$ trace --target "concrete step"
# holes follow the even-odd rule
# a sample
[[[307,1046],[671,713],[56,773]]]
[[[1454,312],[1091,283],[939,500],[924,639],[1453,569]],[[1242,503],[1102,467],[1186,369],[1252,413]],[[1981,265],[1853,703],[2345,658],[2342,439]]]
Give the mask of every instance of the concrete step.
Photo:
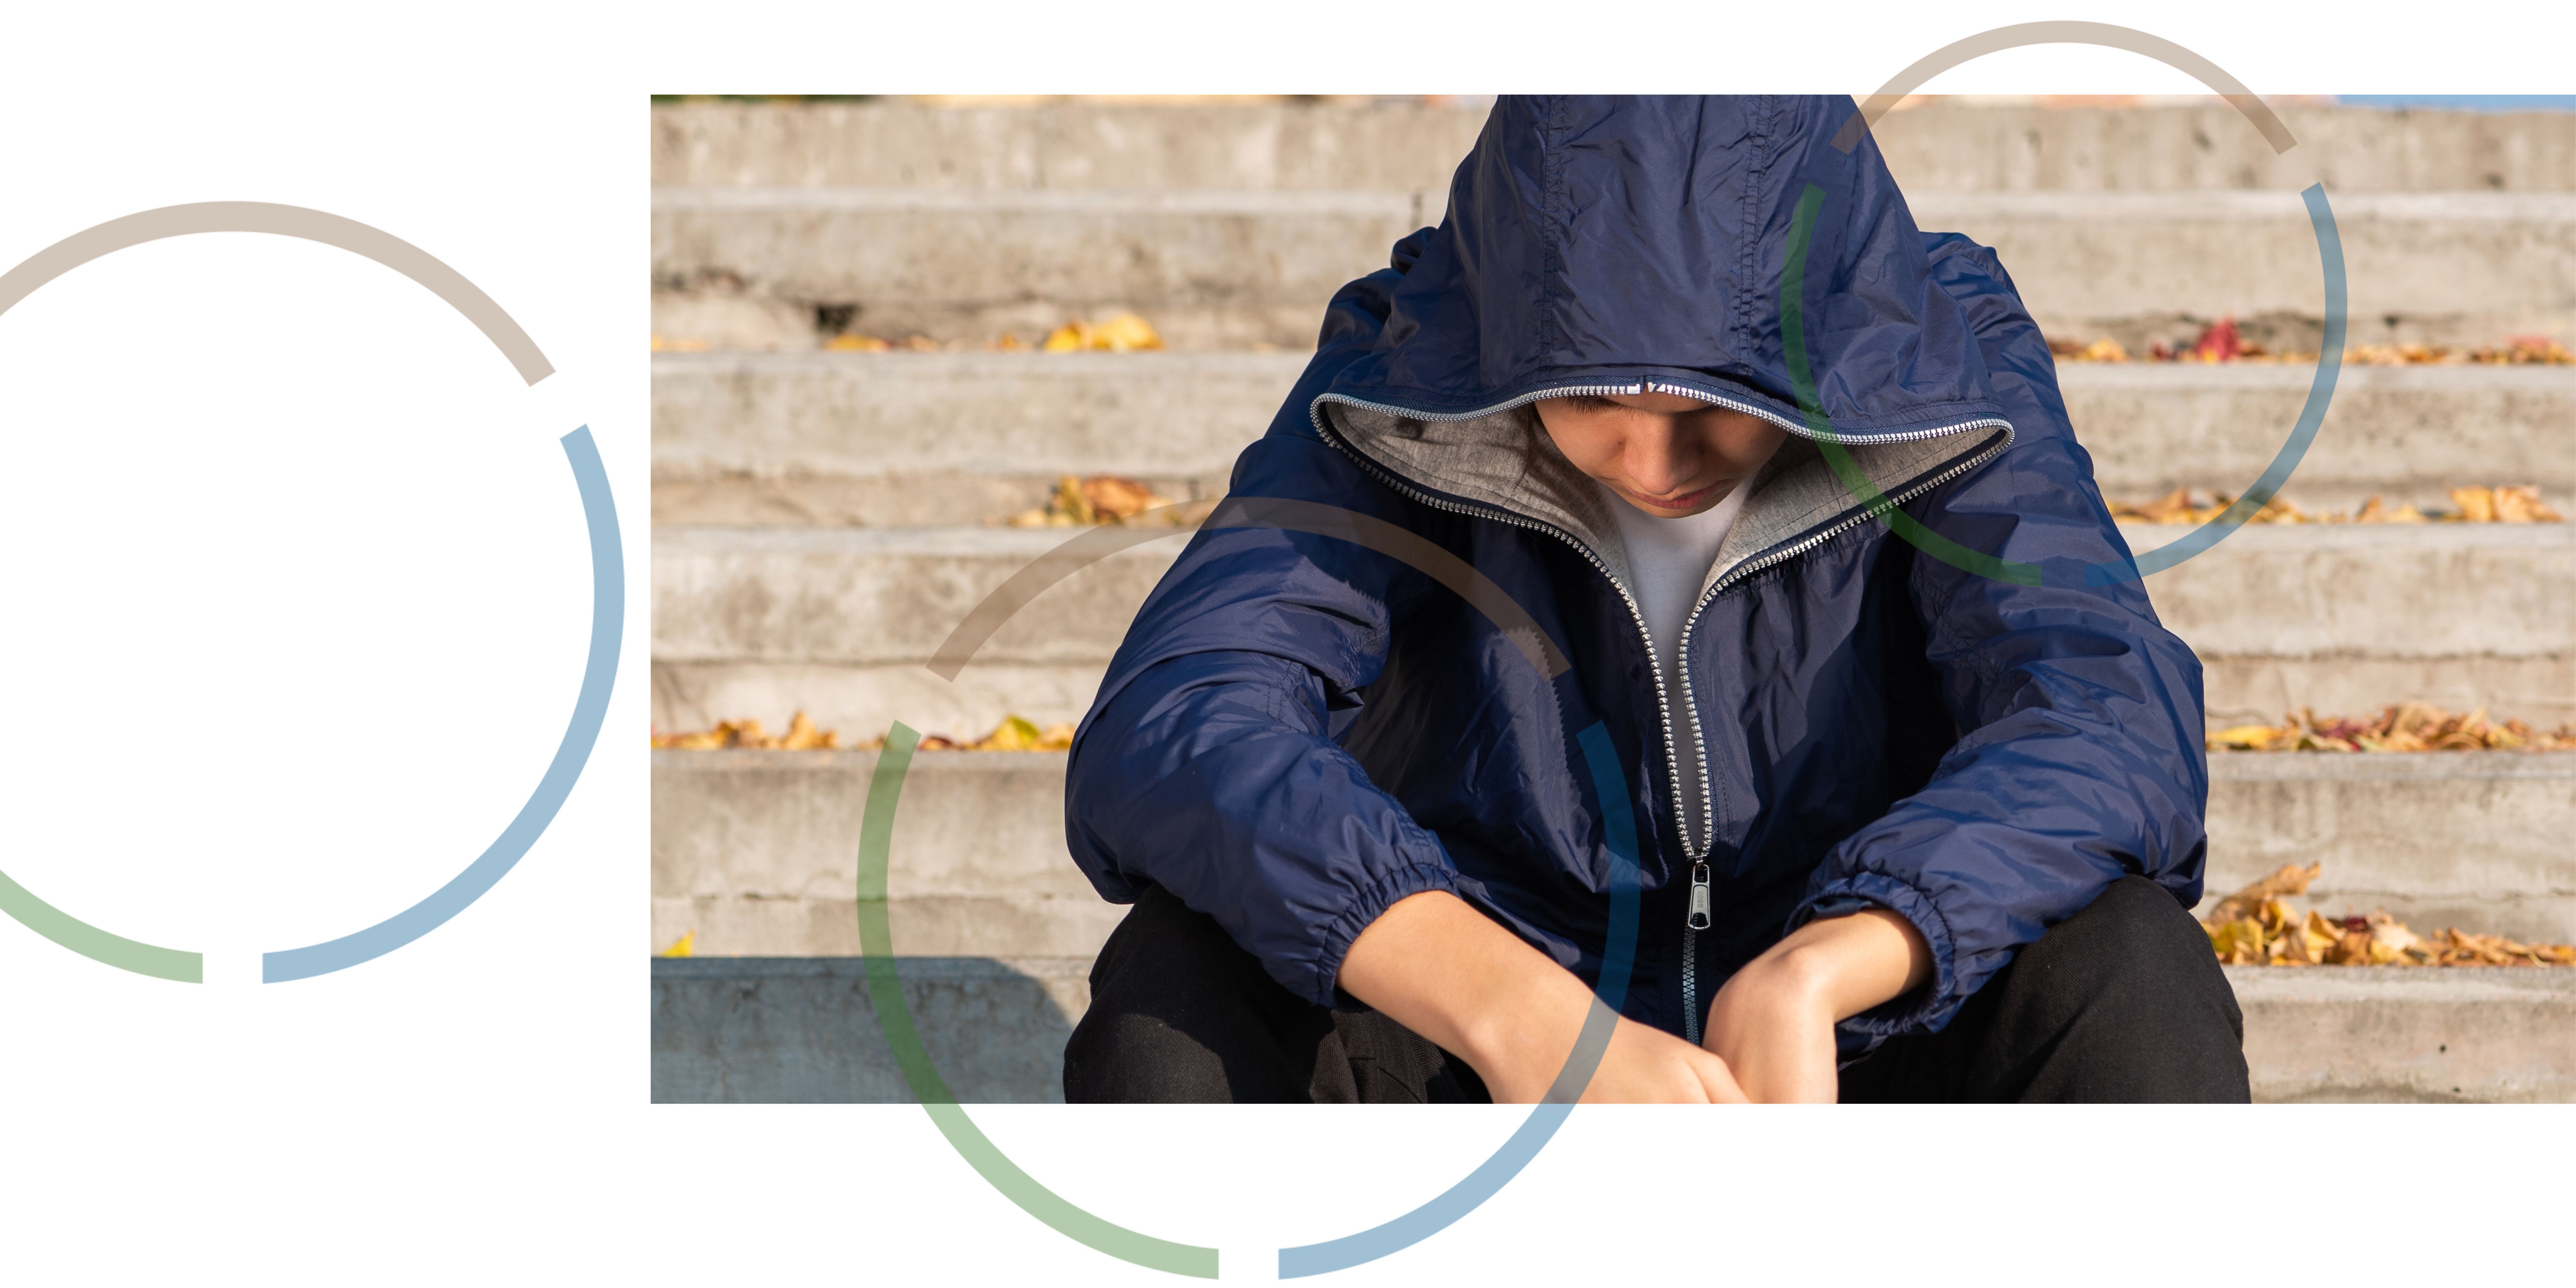
[[[1916,190],[1908,200],[1920,228],[1959,231],[1996,250],[2038,323],[2051,335],[2087,339],[2104,333],[2138,350],[2151,333],[2177,334],[2175,314],[2265,319],[2272,347],[2314,351],[2322,324],[2322,271],[2309,215],[2292,192],[1951,193]],[[2470,347],[2494,344],[2513,333],[2566,334],[2576,322],[2576,194],[2552,193],[2335,193],[2332,202],[2347,266],[2350,343],[2418,343]]]
[[[2576,719],[2576,525],[2248,525],[2206,554],[2149,578],[2150,596],[2162,621],[2192,646],[2204,663],[2205,702],[2214,721],[2271,718],[2296,707],[2366,715],[2388,701],[2420,700],[2460,709],[2478,706],[2548,727]],[[2185,527],[2129,524],[2122,529],[2133,550],[2148,551],[2188,535]]]
[[[2024,106],[1936,105],[1886,116],[1873,132],[1894,175],[1906,191],[2047,191],[2298,190],[2321,180],[2331,192],[2576,191],[2576,114],[2553,112],[2392,111],[2357,107],[2274,104],[2298,145],[2279,155],[2233,107],[2215,99],[2204,104],[2113,109],[2071,109]]]
[[[2552,942],[2576,942],[2576,849],[2565,829],[2576,813],[2576,755],[2497,752],[2394,755],[2224,754],[2211,756],[2209,903],[2285,863],[2324,862],[2325,874],[2296,904],[2337,915],[2383,908],[2425,933],[2447,926]],[[855,953],[855,867],[859,826],[876,752],[653,752],[654,947],[694,930],[705,955],[830,955]],[[1064,848],[1062,753],[919,753],[908,775],[888,867],[895,947],[906,954],[1020,956],[1094,953],[1120,913],[1091,892]]]
[[[1396,238],[1443,215],[1442,192],[709,187],[656,188],[652,221],[655,334],[722,347],[813,348],[817,309],[846,309],[860,332],[982,344],[1007,331],[1031,338],[1065,319],[1123,307],[1144,311],[1175,349],[1311,346],[1323,305],[1343,282],[1383,266]],[[2108,334],[2134,346],[2181,326],[2182,316],[2262,318],[2275,347],[2313,347],[2323,294],[2313,235],[2297,194],[2279,191],[1949,193],[1917,190],[1908,199],[1922,228],[1958,230],[1997,248],[2043,328],[2072,338]],[[2490,345],[2508,333],[2576,331],[2576,193],[2341,194],[2335,204],[2348,267],[2352,341]]]
[[[904,103],[799,107],[729,104],[654,108],[651,181],[659,186],[908,186],[971,189],[1103,188],[1360,189],[1443,192],[1487,117],[1484,107],[1312,104],[1170,106],[1069,103],[1023,108],[946,108]],[[2277,155],[2234,108],[2214,99],[2202,104],[2090,109],[1936,103],[1888,115],[1874,131],[1890,168],[1907,191],[2299,189],[2321,179],[2335,192],[2492,190],[2576,192],[2576,114],[2415,111],[2274,103],[2299,146]]]
[[[848,307],[854,330],[880,336],[922,335],[980,346],[1007,332],[1034,341],[1067,319],[1130,308],[1142,311],[1174,349],[1312,348],[1325,303],[1341,284],[1384,265],[1394,241],[1440,216],[1441,195],[1362,191],[949,190],[906,188],[695,188],[656,188],[652,216],[654,334],[724,347],[815,347],[817,307]]]
[[[2246,1052],[2257,1102],[2479,1102],[2576,1102],[2576,968],[2296,968],[2228,967],[2227,972],[2246,1018]]]
[[[2159,616],[2202,656],[2209,713],[2222,722],[2271,717],[2300,705],[2359,714],[2398,699],[2477,707],[2549,725],[2576,718],[2576,525],[2437,525],[2246,526],[2213,551],[2150,579]],[[990,589],[1067,537],[1062,529],[658,528],[654,532],[656,725],[695,728],[699,717],[664,698],[723,690],[798,694],[795,702],[761,707],[779,717],[798,707],[874,731],[891,718],[989,725],[956,709],[870,708],[866,694],[929,696],[884,668],[917,668]],[[963,675],[983,684],[983,667],[1061,668],[1031,690],[1031,699],[1070,697],[1094,682],[1140,604],[1183,545],[1179,533],[1082,570],[1042,594],[994,636]],[[2140,525],[2123,529],[2136,550],[2180,539],[2188,529]]]
[[[876,752],[655,752],[653,815],[653,932],[658,950],[693,930],[701,955],[857,955],[856,862],[859,824]],[[907,778],[888,862],[891,934],[906,955],[1089,956],[1095,953],[1124,910],[1101,901],[1069,859],[1063,839],[1061,753],[920,753]]]
[[[2225,968],[2246,1017],[2246,1055],[2257,1102],[2576,1102],[2576,969]],[[859,959],[845,958],[654,960],[653,965],[653,1098],[655,1103],[901,1103],[913,1100],[875,1021]],[[955,1096],[967,1103],[1061,1102],[1062,1047],[1089,1000],[1086,959],[900,958],[896,963],[907,1005],[932,1060]]]
[[[2510,482],[2539,484],[2550,503],[2571,514],[2576,503],[2576,368],[2472,366],[2344,367],[2327,417],[2284,492],[2304,509],[2352,511],[2374,493],[2394,504],[2451,509],[2447,488]],[[2071,421],[2092,457],[2103,493],[2112,500],[2147,499],[2183,485],[2239,493],[2266,470],[2297,422],[2315,372],[2310,365],[2067,364],[2058,370]]]
[[[653,109],[652,180],[656,186],[818,187],[911,187],[952,190],[1142,189],[1443,191],[1484,124],[1487,109],[1432,106],[1063,104],[1039,107],[950,108],[904,103],[841,106],[689,105]]]
[[[2208,821],[2210,844],[2203,912],[2228,894],[2290,863],[2323,863],[2323,873],[2306,894],[2286,900],[2301,912],[2314,908],[2336,917],[2384,907],[2423,934],[2447,927],[2532,940],[2576,943],[2576,841],[2566,830],[2576,815],[2576,755],[2564,753],[2468,752],[2402,754],[2212,753]]]
[[[1176,500],[1220,494],[1239,450],[1264,431],[1307,360],[1305,355],[1234,353],[1028,354],[660,354],[653,364],[654,514],[659,524],[980,525],[1043,503],[1059,475],[1120,474],[1146,481]],[[2576,513],[2576,367],[2348,367],[2343,370],[2329,417],[2287,491],[2304,508],[2353,510],[2365,498],[2448,508],[2445,489],[2462,484],[2539,483],[2551,504]],[[2298,419],[2313,373],[2303,365],[2066,364],[2060,386],[2108,497],[2140,501],[2182,485],[2235,491],[2260,476]]]
[[[652,367],[656,523],[797,523],[895,526],[984,523],[1042,504],[1060,475],[1119,474],[1145,481],[1177,500],[1222,493],[1236,453],[1264,430],[1307,360],[1304,355],[1239,353],[1011,354],[660,354]]]

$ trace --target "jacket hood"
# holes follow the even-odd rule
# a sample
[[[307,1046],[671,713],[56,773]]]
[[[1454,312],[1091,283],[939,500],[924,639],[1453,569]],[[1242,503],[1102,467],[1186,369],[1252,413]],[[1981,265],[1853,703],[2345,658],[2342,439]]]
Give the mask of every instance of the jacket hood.
[[[1924,241],[1871,138],[1841,152],[1831,137],[1856,110],[1848,96],[1507,96],[1498,101],[1473,150],[1455,173],[1446,214],[1395,291],[1383,331],[1330,383],[1329,397],[1437,416],[1490,411],[1515,400],[1567,387],[1655,385],[1724,402],[1806,432],[1782,323],[1781,290],[1796,209],[1810,184],[1822,195],[1803,275],[1803,333],[1819,408],[1836,434],[1859,441],[1948,430],[2003,415],[1962,309],[1935,285]]]
[[[1762,472],[1708,575],[1709,585],[1760,555],[1846,520],[1863,502],[1809,440],[1821,438],[1803,413],[1780,296],[1800,203],[1814,193],[1798,325],[1816,405],[1870,487],[1895,500],[2003,449],[2012,438],[1966,314],[1935,280],[1928,247],[1870,139],[1843,153],[1830,139],[1856,109],[1848,97],[1504,97],[1456,175],[1445,220],[1400,244],[1383,325],[1319,360],[1336,367],[1310,409],[1317,430],[1412,486],[1542,521],[1571,533],[1623,585],[1630,568],[1603,492],[1555,449],[1528,404],[1562,392],[1674,392],[1728,405],[1782,424],[1792,435]]]

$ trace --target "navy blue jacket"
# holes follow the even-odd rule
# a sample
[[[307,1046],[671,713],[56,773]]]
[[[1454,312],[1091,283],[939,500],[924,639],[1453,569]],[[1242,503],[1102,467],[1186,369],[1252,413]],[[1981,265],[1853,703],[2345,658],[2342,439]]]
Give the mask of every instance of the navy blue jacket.
[[[1919,232],[1872,142],[1834,149],[1849,98],[1505,98],[1456,174],[1444,222],[1399,241],[1389,267],[1346,285],[1329,304],[1316,355],[1266,434],[1238,458],[1231,493],[1324,503],[1383,520],[1469,561],[1528,612],[1573,665],[1551,681],[1490,617],[1409,562],[1347,540],[1260,527],[1203,528],[1139,612],[1073,744],[1066,799],[1071,853],[1106,899],[1129,902],[1150,881],[1215,919],[1295,995],[1327,1005],[1352,938],[1398,898],[1452,891],[1585,978],[1598,978],[1612,871],[1601,808],[1573,739],[1598,720],[1618,751],[1640,834],[1644,916],[1625,1014],[1690,1037],[1725,977],[1815,914],[1879,905],[1909,918],[1932,948],[1932,982],[1842,1026],[1847,1053],[1894,1034],[1935,1030],[2017,950],[2129,872],[2151,877],[2188,907],[2200,897],[2206,781],[2200,668],[2133,579],[2087,587],[2086,568],[2128,558],[2068,424],[2048,349],[1993,253],[1957,235]],[[1756,478],[1685,636],[1687,693],[1666,695],[1626,585],[1627,559],[1600,495],[1538,430],[1528,403],[1549,393],[1651,390],[1688,394],[1781,422],[1792,436]],[[1799,357],[1811,366],[1810,396],[1853,470],[1939,540],[2041,570],[2040,585],[1979,575],[1890,532],[1827,458],[1800,409]],[[1795,339],[1784,338],[1781,287],[1800,198],[1814,203]],[[1705,834],[1685,837],[1674,755],[1705,757]],[[1685,928],[1688,889],[1704,861],[1714,925]]]

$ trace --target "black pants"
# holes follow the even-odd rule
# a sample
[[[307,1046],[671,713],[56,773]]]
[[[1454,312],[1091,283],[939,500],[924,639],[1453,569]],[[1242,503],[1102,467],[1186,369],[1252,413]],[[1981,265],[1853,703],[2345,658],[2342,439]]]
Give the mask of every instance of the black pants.
[[[2022,951],[1978,991],[1940,1033],[1893,1039],[1841,1072],[1840,1096],[1846,1102],[2247,1102],[2241,1011],[2201,929],[2168,893],[2143,878],[2129,877]],[[1152,887],[1113,933],[1091,973],[1094,1000],[1068,1042],[1063,1081],[1068,1102],[1280,1102],[1397,1103],[1481,1102],[1490,1096],[1467,1064],[1377,1012],[1314,1007],[1281,987],[1211,919]]]

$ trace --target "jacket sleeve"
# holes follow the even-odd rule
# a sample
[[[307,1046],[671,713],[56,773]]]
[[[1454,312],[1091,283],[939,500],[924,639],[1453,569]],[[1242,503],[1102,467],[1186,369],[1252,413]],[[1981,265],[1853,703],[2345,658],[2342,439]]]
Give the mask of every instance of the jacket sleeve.
[[[2187,908],[2200,898],[2207,788],[2201,667],[2189,648],[2159,624],[2139,580],[2088,576],[2088,568],[2124,563],[2131,555],[2095,489],[2088,457],[2070,431],[2047,346],[1991,252],[1951,233],[1928,235],[1936,277],[1966,308],[2016,439],[1998,458],[1906,507],[1918,520],[1969,549],[2041,567],[2041,586],[2006,584],[1917,551],[1910,589],[1946,705],[1961,732],[1925,787],[1828,853],[1790,925],[1864,899],[1905,915],[1929,942],[1936,970],[1929,985],[1844,1023],[1845,1034],[1863,1040],[1939,1029],[2020,947],[2084,907],[2126,873],[2153,878]]]
[[[1456,889],[1457,871],[1441,845],[1335,741],[1385,664],[1388,635],[1407,609],[1434,589],[1427,578],[1385,555],[1313,534],[1241,528],[1200,531],[1138,613],[1072,746],[1066,787],[1067,839],[1074,859],[1106,899],[1129,903],[1150,882],[1213,918],[1293,994],[1330,1006],[1340,963],[1354,937],[1391,904],[1416,892]],[[1387,288],[1409,259],[1411,239],[1397,247],[1397,269],[1346,286],[1329,313],[1321,352],[1267,436],[1247,449],[1235,468],[1233,493],[1318,500],[1409,525],[1421,522],[1409,503],[1370,479],[1312,432],[1306,411],[1338,348],[1365,339],[1384,316]]]

